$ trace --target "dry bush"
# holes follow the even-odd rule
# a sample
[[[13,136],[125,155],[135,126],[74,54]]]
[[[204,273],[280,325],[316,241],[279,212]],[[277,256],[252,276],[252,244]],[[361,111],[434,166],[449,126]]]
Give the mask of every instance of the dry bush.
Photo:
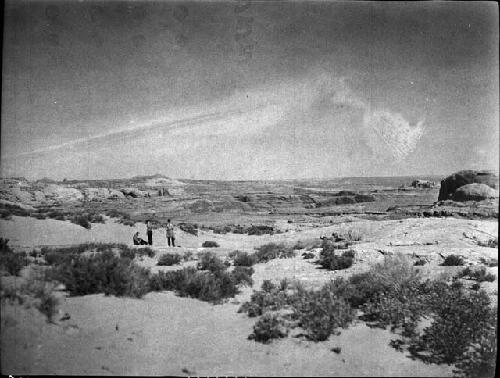
[[[161,256],[160,257],[158,262],[157,265],[162,266],[170,266],[179,264],[182,260],[182,257],[178,254],[177,254],[168,253]]]

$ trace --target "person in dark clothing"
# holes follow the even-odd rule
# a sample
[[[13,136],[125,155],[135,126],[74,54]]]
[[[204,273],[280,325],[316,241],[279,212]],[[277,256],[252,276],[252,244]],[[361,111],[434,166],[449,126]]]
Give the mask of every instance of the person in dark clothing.
[[[170,220],[171,219],[168,219],[166,227],[166,234],[168,245],[169,247],[172,243],[172,247],[175,247],[175,242],[174,227]]]
[[[139,232],[136,232],[133,237],[133,241],[134,245],[147,245],[148,243],[146,241],[139,237]]]
[[[146,223],[147,231],[148,240],[148,244],[151,245],[153,244],[152,238],[153,230],[153,226],[151,221],[149,219]]]

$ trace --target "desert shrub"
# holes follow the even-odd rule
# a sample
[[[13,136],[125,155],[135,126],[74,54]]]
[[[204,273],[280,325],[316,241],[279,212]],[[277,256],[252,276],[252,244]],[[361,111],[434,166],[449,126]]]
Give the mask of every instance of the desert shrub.
[[[37,306],[37,309],[47,317],[48,322],[53,323],[53,317],[57,311],[57,305],[59,304],[59,300],[50,292],[44,292],[40,297],[40,302]]]
[[[254,291],[249,302],[244,302],[238,311],[239,313],[244,312],[250,317],[260,316],[269,311],[277,311],[289,304],[290,298],[286,295],[285,290],[278,287],[268,280],[264,280],[260,291]]]
[[[356,194],[354,198],[357,203],[368,202],[373,202],[376,200],[374,196],[369,194]]]
[[[250,300],[241,306],[238,312],[245,312],[250,317],[265,316],[271,312],[279,312],[290,328],[301,327],[305,332],[305,336],[311,340],[318,341],[325,340],[339,327],[346,327],[354,319],[354,312],[348,302],[335,292],[330,284],[325,285],[319,290],[307,290],[300,283],[283,280],[278,287],[269,281],[264,281],[260,291],[254,291]]]
[[[27,256],[25,252],[19,252],[17,253],[12,250],[8,244],[9,239],[0,238],[0,268],[6,271],[11,275],[18,276],[23,267],[27,265]]]
[[[337,270],[346,269],[352,266],[354,259],[354,251],[350,250],[344,252],[339,256],[335,255],[333,248],[328,250],[323,250],[320,255],[320,258],[318,262],[323,268],[331,270]]]
[[[356,308],[382,294],[387,294],[396,291],[402,291],[404,288],[413,286],[419,282],[418,274],[414,271],[410,259],[403,255],[398,254],[393,256],[389,256],[385,258],[383,263],[379,263],[375,265],[367,272],[352,275],[347,282],[343,283],[342,290],[345,292],[346,298],[352,306]]]
[[[481,257],[480,260],[481,263],[489,267],[494,267],[498,266],[498,260],[493,258],[489,259],[487,259],[483,257]]]
[[[89,229],[91,228],[91,224],[88,218],[88,214],[84,214],[86,215],[76,215],[71,218],[71,222],[81,226],[87,229]]]
[[[458,377],[467,378],[487,378],[495,376],[495,372],[497,356],[497,325],[490,327],[478,337],[477,343],[472,345],[462,356],[459,361],[455,364],[456,369],[454,372]],[[495,320],[491,323],[497,324],[497,320]],[[497,310],[493,312],[497,315]]]
[[[215,303],[221,303],[225,298],[234,297],[239,291],[237,285],[242,282],[242,276],[238,277],[225,271],[220,271],[214,272],[208,271],[202,272],[190,267],[179,271],[161,272],[151,278],[151,286],[153,290],[169,290],[174,291],[180,296],[197,298],[204,301]]]
[[[118,257],[111,252],[107,251],[87,256],[83,255],[74,255],[70,261],[64,260],[57,268],[57,279],[64,283],[71,295],[83,295],[99,293],[103,293],[107,295],[141,297],[149,291],[149,271],[136,265],[128,258],[124,258]]]
[[[252,286],[253,282],[252,277],[254,270],[252,267],[244,266],[236,266],[231,273],[232,276],[236,284],[242,284],[250,286]]]
[[[123,258],[127,258],[131,260],[133,260],[134,259],[136,255],[136,251],[135,250],[130,248],[127,248],[120,251],[120,257]]]
[[[213,273],[224,271],[228,268],[224,263],[218,256],[211,252],[201,252],[198,256],[199,260],[197,266],[198,269],[203,270],[208,270]]]
[[[197,224],[187,223],[179,223],[178,226],[181,230],[185,232],[193,235],[198,236],[198,228]]]
[[[350,229],[343,235],[346,240],[351,241],[360,241],[362,240],[362,236],[360,231],[356,229]]]
[[[433,318],[432,324],[424,329],[422,335],[412,340],[409,350],[416,356],[433,362],[444,363],[453,363],[460,360],[463,355],[490,329],[496,325],[495,312],[490,306],[490,301],[487,295],[483,290],[475,291],[467,291],[458,285],[441,285],[439,289],[432,292],[431,299],[426,303]],[[421,354],[422,350],[431,352],[430,356]]]
[[[43,254],[44,258],[46,264],[51,265],[59,265],[63,263],[67,260],[71,260],[74,256],[74,254],[69,254],[57,251],[58,250],[51,250]]]
[[[257,250],[255,254],[256,262],[260,263],[264,263],[277,258],[291,258],[295,256],[295,251],[291,248],[287,247],[283,244],[268,243],[261,246],[255,249]]]
[[[255,264],[256,260],[256,259],[255,255],[244,252],[239,251],[235,251],[230,254],[230,255],[233,259],[234,266],[244,266],[249,267]]]
[[[311,259],[315,257],[315,254],[311,252],[304,252],[302,255],[304,259]]]
[[[485,242],[484,242],[480,240],[477,241],[477,244],[480,246],[492,248],[497,248],[498,246],[498,238],[494,238],[490,239]]]
[[[346,328],[350,322],[354,319],[354,313],[348,302],[343,298],[338,297],[327,284],[318,291],[306,291],[304,295],[300,295],[298,300],[294,304],[294,317],[298,320],[299,324],[305,331],[308,339],[315,341],[322,341],[328,339],[329,335],[333,333],[335,329],[339,327]]]
[[[260,225],[251,225],[245,232],[249,235],[256,235],[273,234],[274,232],[274,228],[270,226]]]
[[[196,274],[196,269],[191,267],[176,271],[169,271],[165,272],[160,270],[157,274],[152,274],[150,281],[150,287],[152,291],[161,291],[165,290],[167,291],[171,291],[175,290],[182,280],[184,275],[189,274]]]
[[[228,225],[224,226],[216,226],[210,227],[208,228],[213,230],[212,231],[216,234],[226,234],[230,232],[231,232],[231,227]]]
[[[496,276],[492,274],[487,272],[485,267],[481,267],[480,269],[471,269],[470,267],[466,267],[456,276],[460,278],[464,277],[468,279],[475,280],[479,283],[487,281],[487,282],[491,282],[495,281],[496,277]]]
[[[462,257],[455,255],[451,254],[453,255],[448,255],[441,264],[443,266],[463,266],[464,264]]]
[[[183,256],[184,261],[188,261],[192,259],[193,253],[190,251],[186,251]]]
[[[9,286],[9,287],[2,288],[1,292],[0,293],[0,298],[2,301],[5,300],[12,304],[16,301],[18,301],[21,305],[23,301],[23,300],[22,296],[21,296],[16,288],[16,287]]]
[[[306,248],[305,242],[304,244],[301,240],[297,241],[295,245],[292,248],[295,250],[300,250]]]
[[[52,210],[47,213],[47,217],[51,219],[59,220],[63,221],[66,220],[65,213],[58,210]]]
[[[207,248],[215,248],[219,247],[219,244],[217,242],[213,241],[205,241],[202,243],[202,247]]]
[[[428,262],[424,259],[421,258],[419,259],[416,261],[415,260],[414,266],[422,266],[426,264]]]
[[[123,224],[123,225],[132,227],[135,226],[136,222],[134,220],[128,219],[124,219],[119,222]]]
[[[57,309],[59,302],[58,298],[54,296],[53,292],[56,284],[54,277],[54,272],[52,268],[41,267],[37,267],[31,270],[25,282],[21,287],[21,291],[22,293],[33,297],[37,299],[35,306],[37,309],[47,317],[48,322],[52,322]]]
[[[287,326],[283,319],[276,314],[265,313],[256,323],[253,328],[253,333],[247,338],[260,342],[265,343],[269,343],[273,339],[287,337],[289,330]]]
[[[160,257],[158,262],[157,265],[162,266],[170,266],[178,264],[182,261],[182,257],[178,254],[168,253],[161,256]]]

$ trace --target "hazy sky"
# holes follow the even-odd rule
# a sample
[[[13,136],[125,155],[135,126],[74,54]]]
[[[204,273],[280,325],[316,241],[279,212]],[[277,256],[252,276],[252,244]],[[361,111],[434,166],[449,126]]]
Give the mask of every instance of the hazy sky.
[[[447,174],[466,168],[498,169],[499,149],[498,5],[493,2],[348,2],[233,2],[67,1],[48,2],[11,0],[6,2],[3,53],[1,175],[32,178],[108,178],[159,173],[178,178],[233,179],[330,178],[340,176],[369,176]]]

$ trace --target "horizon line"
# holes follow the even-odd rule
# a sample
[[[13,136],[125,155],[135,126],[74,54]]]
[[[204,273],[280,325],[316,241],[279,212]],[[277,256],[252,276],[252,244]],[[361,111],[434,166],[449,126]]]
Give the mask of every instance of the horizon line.
[[[158,173],[147,175],[136,175],[128,177],[100,178],[70,178],[56,179],[45,176],[41,178],[37,178],[29,179],[23,176],[7,176],[9,177],[0,176],[0,179],[4,180],[9,179],[23,179],[27,181],[33,181],[50,180],[56,182],[63,182],[104,181],[131,180],[135,178],[153,178],[157,176],[173,180],[198,181],[240,182],[255,182],[278,181],[305,181],[310,180],[319,181],[323,181],[339,179],[360,178],[401,178],[417,176],[431,177],[432,176],[439,176],[446,177],[454,173],[467,170],[484,171],[490,171],[498,174],[499,170],[489,169],[464,169],[459,171],[455,171],[451,173],[434,174],[428,173],[397,175],[389,176],[385,175],[363,176],[347,176],[325,177],[290,178],[248,179],[218,179],[196,178],[189,178],[173,177]]]

